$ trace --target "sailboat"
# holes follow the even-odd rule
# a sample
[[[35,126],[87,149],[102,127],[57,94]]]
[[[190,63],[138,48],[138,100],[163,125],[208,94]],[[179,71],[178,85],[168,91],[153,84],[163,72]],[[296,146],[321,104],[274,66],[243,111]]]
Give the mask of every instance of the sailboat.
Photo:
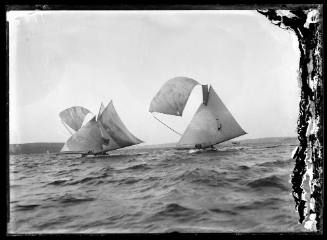
[[[212,86],[204,85],[191,78],[185,77],[176,77],[167,81],[160,89],[151,101],[149,111],[157,120],[176,133],[179,134],[178,132],[153,115],[154,112],[159,113],[178,116],[182,116],[186,104],[191,93],[195,86],[200,85],[202,86],[202,91],[203,101],[199,106],[187,128],[181,136],[176,146],[177,149],[199,149],[214,148],[214,145],[218,144],[243,135],[247,134],[238,123],[224,104],[215,91]]]
[[[105,108],[102,102],[97,116],[93,116],[89,121],[86,121],[88,116],[92,113],[87,109],[80,106],[76,106],[66,109],[59,113],[59,116],[63,124],[72,135],[66,142],[60,152],[62,154],[81,154],[82,156],[91,155],[95,156],[102,155],[107,155],[107,152],[118,149],[142,143],[143,141],[134,136],[123,123],[115,109],[112,100]]]

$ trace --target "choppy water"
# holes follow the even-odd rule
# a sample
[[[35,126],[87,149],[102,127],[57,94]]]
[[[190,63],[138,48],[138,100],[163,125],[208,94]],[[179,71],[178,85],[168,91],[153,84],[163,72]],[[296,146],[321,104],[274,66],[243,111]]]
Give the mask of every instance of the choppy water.
[[[280,144],[272,143],[255,143],[221,147],[217,152],[190,153],[186,150],[163,149],[131,150],[122,150],[107,158],[76,158],[42,154],[10,156],[10,222],[7,229],[12,233],[52,233],[67,232],[71,233],[156,232],[293,232],[304,231],[303,226],[297,223],[298,217],[294,209],[294,204],[291,194],[290,175],[295,164],[290,157],[295,142],[284,142]]]

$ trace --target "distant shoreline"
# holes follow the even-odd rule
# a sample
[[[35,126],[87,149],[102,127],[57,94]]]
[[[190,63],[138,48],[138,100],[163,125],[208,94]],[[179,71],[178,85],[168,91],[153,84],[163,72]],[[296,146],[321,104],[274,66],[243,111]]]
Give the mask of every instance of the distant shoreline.
[[[64,144],[64,142],[33,142],[35,143],[9,144],[9,154],[14,155],[23,154],[27,154],[48,153],[46,152],[52,153],[56,153],[60,151]],[[220,144],[221,145],[229,145],[233,143],[231,142],[236,142],[242,144],[259,142],[279,142],[283,139],[284,140],[291,140],[297,141],[297,137],[268,137],[264,138],[245,139],[241,140],[234,139]],[[122,149],[142,149],[163,148],[170,148],[174,147],[176,143],[164,143],[162,144],[136,145],[124,148]]]

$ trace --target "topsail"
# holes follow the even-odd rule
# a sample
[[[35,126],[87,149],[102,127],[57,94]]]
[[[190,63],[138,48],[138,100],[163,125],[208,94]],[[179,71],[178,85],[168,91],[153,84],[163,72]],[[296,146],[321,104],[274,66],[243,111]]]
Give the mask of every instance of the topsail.
[[[76,131],[80,129],[87,114],[91,112],[87,109],[83,107],[77,106],[75,106],[67,109],[59,113],[61,120],[71,128],[75,130]]]
[[[194,87],[199,84],[198,82],[193,79],[185,77],[177,77],[172,79],[171,79],[165,83],[153,99],[150,105],[149,112],[155,112],[173,115],[182,116],[183,111],[185,107],[187,101]]]

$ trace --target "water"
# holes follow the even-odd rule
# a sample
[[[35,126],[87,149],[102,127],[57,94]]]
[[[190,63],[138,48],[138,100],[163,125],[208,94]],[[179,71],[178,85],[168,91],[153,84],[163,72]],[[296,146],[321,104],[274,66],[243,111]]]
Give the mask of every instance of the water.
[[[109,157],[89,158],[78,158],[41,154],[10,156],[10,220],[7,230],[12,233],[109,233],[170,232],[174,231],[185,232],[300,232],[305,230],[298,222],[298,216],[294,208],[294,202],[291,195],[290,175],[294,166],[294,161],[289,157],[295,146],[294,141],[244,143],[238,146],[228,145],[220,147],[219,151],[192,153],[186,150],[162,149],[119,150]]]

